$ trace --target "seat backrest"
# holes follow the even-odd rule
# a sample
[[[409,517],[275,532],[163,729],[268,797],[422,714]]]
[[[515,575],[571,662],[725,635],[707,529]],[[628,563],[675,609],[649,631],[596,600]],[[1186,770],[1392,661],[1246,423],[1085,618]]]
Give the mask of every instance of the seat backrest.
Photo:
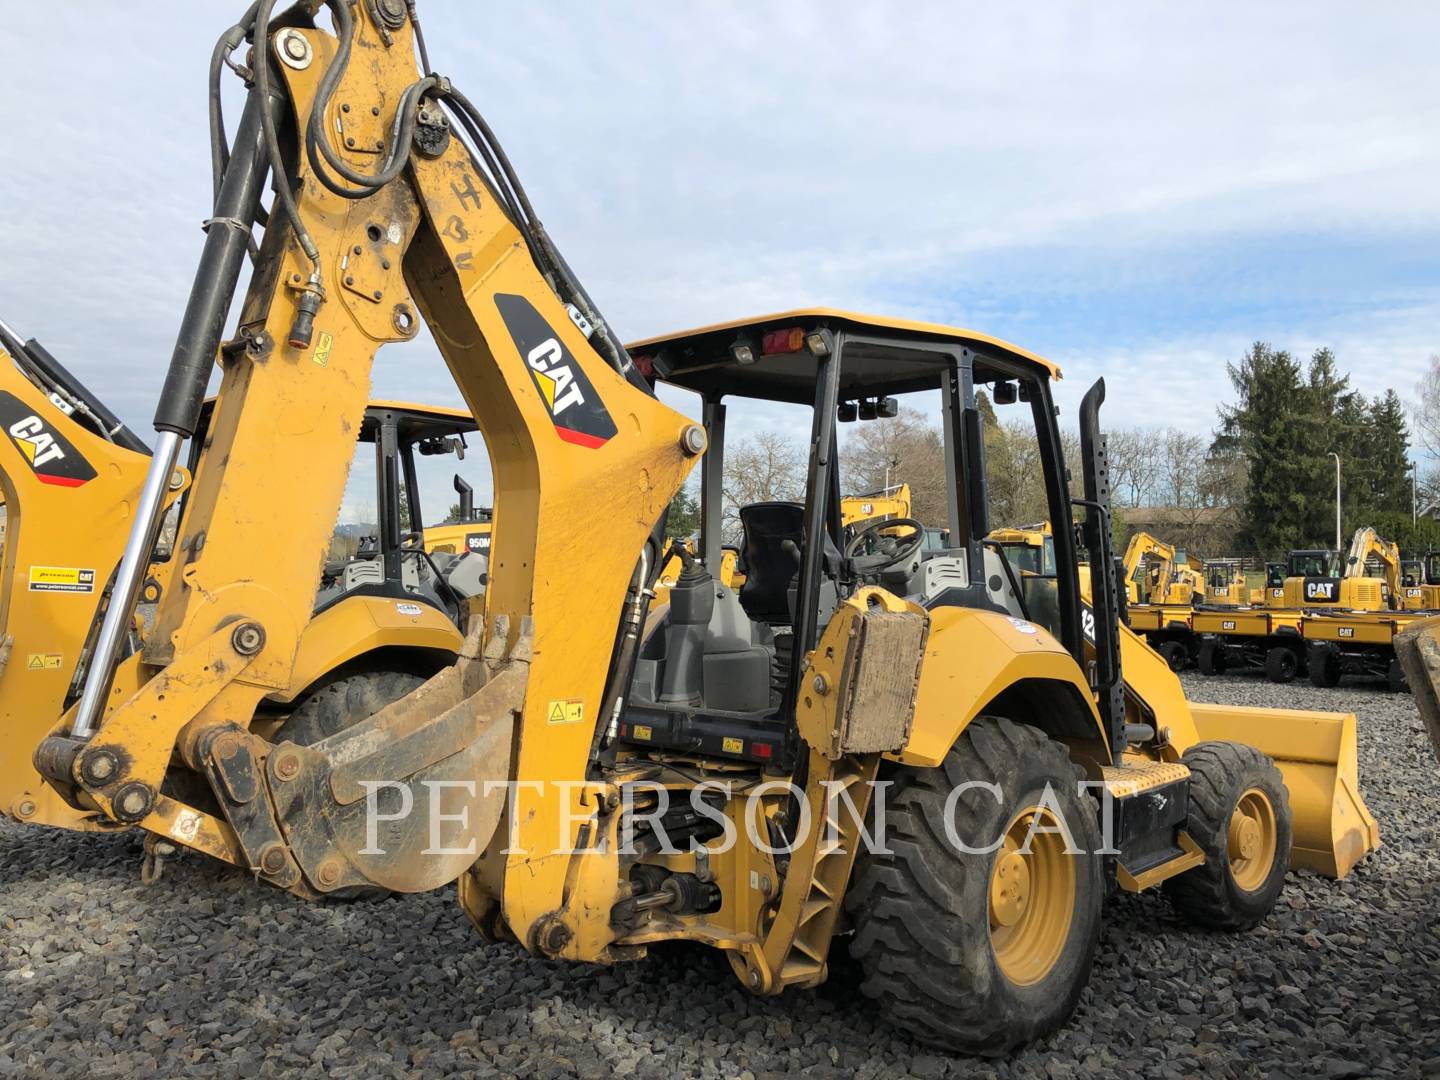
[[[791,622],[788,598],[789,587],[798,570],[796,559],[783,545],[787,539],[798,546],[803,543],[804,507],[801,503],[775,501],[749,504],[740,507],[739,516],[743,531],[741,562],[746,578],[739,595],[741,604],[750,619],[771,624],[787,624]]]

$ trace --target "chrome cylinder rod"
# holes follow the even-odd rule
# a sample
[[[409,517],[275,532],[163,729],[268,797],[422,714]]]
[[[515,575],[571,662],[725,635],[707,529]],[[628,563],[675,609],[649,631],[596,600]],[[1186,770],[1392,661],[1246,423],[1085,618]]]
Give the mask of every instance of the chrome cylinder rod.
[[[110,682],[118,649],[130,621],[164,514],[166,494],[177,462],[183,439],[176,432],[162,431],[158,435],[152,458],[141,492],[139,503],[90,660],[71,733],[74,738],[89,739],[96,730]]]

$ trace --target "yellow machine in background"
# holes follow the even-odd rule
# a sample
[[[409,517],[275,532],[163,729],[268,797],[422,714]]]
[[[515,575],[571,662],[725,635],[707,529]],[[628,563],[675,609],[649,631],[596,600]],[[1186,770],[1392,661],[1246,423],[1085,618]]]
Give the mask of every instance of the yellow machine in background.
[[[36,341],[25,342],[7,326],[0,326],[0,476],[5,522],[0,627],[0,816],[77,828],[112,824],[67,805],[53,789],[42,784],[30,756],[67,700],[99,605],[124,548],[124,539],[149,463],[149,448],[125,427]],[[176,468],[165,489],[166,507],[189,485],[189,472]]]
[[[1249,592],[1241,561],[1237,559],[1211,559],[1204,562],[1205,588],[1204,598],[1207,604],[1226,606],[1242,606],[1249,600]]]
[[[911,490],[908,484],[903,483],[873,493],[845,496],[841,499],[841,517],[843,527],[880,518],[911,518],[912,504]]]
[[[1333,553],[1326,551],[1296,551],[1291,553],[1289,570],[1284,585],[1284,605],[1289,608],[1334,607],[1357,611],[1395,610],[1403,604],[1399,548],[1394,543],[1381,539],[1373,528],[1365,527],[1355,532],[1341,572]],[[1368,564],[1372,559],[1378,563],[1382,578],[1368,577]]]
[[[1179,605],[1202,602],[1205,596],[1205,580],[1200,561],[1144,531],[1138,531],[1129,538],[1122,562],[1125,569],[1128,598],[1130,604]]]
[[[1265,568],[1265,580],[1261,587],[1250,590],[1249,599],[1251,606],[1282,608],[1285,604],[1285,591],[1284,587],[1287,571],[1287,563],[1266,563]]]
[[[1292,864],[1342,876],[1379,841],[1356,789],[1353,716],[1191,705],[1160,658],[1121,630],[1097,382],[1080,407],[1085,547],[1097,571],[1089,603],[1082,597],[1071,495],[1047,360],[981,332],[818,308],[756,317],[621,346],[538,223],[519,179],[468,97],[415,60],[414,5],[335,3],[333,37],[302,6],[271,23],[263,2],[225,40],[254,39],[259,61],[212,214],[241,228],[211,228],[191,295],[201,308],[229,300],[272,159],[276,192],[234,341],[219,342],[220,317],[185,319],[155,418],[159,435],[83,688],[35,752],[36,767],[70,805],[215,857],[303,897],[371,886],[416,893],[457,881],[459,903],[481,934],[556,960],[611,963],[640,958],[656,942],[685,940],[723,949],[743,986],[767,995],[824,981],[832,937],[845,931],[878,1015],[929,1043],[996,1055],[1063,1025],[1089,979],[1106,890],[1165,887],[1179,913],[1207,927],[1247,930],[1271,913]],[[495,483],[485,617],[472,620],[457,661],[405,696],[308,745],[256,728],[264,701],[291,683],[379,345],[412,338],[425,318],[484,439]],[[881,519],[847,536],[840,520],[838,420],[850,412],[893,417],[900,394],[927,394],[945,419],[948,548],[929,548],[922,525]],[[997,409],[1016,407],[1032,437],[1054,531],[1053,612],[1031,610],[1021,575],[985,536],[990,509],[977,446],[982,386]],[[812,430],[803,501],[740,507],[746,579],[738,593],[719,584],[726,413],[808,403]],[[149,634],[138,653],[120,651],[180,442],[194,434],[212,358],[219,358],[222,384]],[[702,537],[662,616],[646,621],[668,505],[700,463]],[[655,396],[654,377],[701,396],[703,427]],[[875,791],[889,791],[889,846],[862,843]],[[958,780],[982,781],[997,797],[950,799]],[[1100,832],[1104,807],[1123,825],[1108,855]],[[965,840],[949,845],[929,824],[943,819]]]
[[[7,518],[0,653],[0,717],[7,735],[0,749],[0,813],[20,821],[79,829],[115,828],[116,822],[65,804],[36,772],[30,757],[57,713],[73,698],[96,612],[114,571],[149,459],[148,448],[114,420],[109,411],[37,344],[5,340],[10,355],[0,354],[0,423],[11,437],[0,441],[0,479]],[[301,637],[290,682],[257,708],[255,730],[304,742],[349,722],[357,706],[373,710],[404,694],[453,661],[462,641],[458,625],[483,587],[483,566],[442,553],[423,554],[400,520],[422,521],[414,455],[446,453],[476,425],[467,412],[402,403],[376,401],[365,414],[359,446],[376,457],[376,487],[366,495],[382,512],[372,534],[333,538],[312,620]],[[173,552],[173,528],[151,568],[142,598],[149,607],[159,599],[159,580]],[[167,500],[180,499],[189,487],[190,470],[176,467]],[[127,648],[140,647],[145,624],[137,615]]]
[[[1055,545],[1049,520],[1032,524],[1012,527],[1001,527],[991,530],[986,537],[987,544],[995,545],[1003,549],[1011,565],[1022,573],[1043,576],[1052,576],[1055,572]]]

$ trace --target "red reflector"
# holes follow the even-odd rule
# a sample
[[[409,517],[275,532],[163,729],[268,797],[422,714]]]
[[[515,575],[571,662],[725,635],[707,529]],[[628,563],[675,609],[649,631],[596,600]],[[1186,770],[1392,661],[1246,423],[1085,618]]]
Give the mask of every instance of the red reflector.
[[[796,327],[786,329],[767,332],[762,339],[762,355],[770,355],[792,353],[800,351],[804,346],[805,333],[803,328]]]
[[[629,737],[628,724],[620,724],[618,731],[619,737]]]
[[[653,357],[647,354],[635,357],[632,362],[644,377],[649,378],[654,378],[654,368]]]
[[[754,757],[769,759],[772,755],[772,746],[765,743],[751,742],[751,752]]]

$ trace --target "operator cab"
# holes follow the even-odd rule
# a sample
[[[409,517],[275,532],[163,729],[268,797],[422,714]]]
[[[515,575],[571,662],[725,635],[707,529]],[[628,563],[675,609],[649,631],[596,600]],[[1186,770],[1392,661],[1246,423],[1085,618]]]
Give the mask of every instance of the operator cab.
[[[793,752],[790,723],[802,660],[840,603],[862,585],[877,585],[929,609],[958,606],[994,611],[1026,625],[1040,621],[1082,664],[1084,646],[1074,529],[1055,529],[1028,575],[991,539],[984,424],[976,393],[984,388],[995,405],[1016,405],[1034,430],[1045,511],[1054,522],[1072,521],[1065,467],[1048,383],[1059,374],[1051,364],[1010,344],[971,331],[822,310],[807,310],[720,325],[630,345],[636,365],[648,378],[698,394],[710,445],[701,462],[701,534],[695,553],[682,553],[686,567],[647,627],[624,713],[614,729],[619,741],[712,756],[776,762]],[[901,400],[937,419],[943,442],[944,504],[929,520],[890,517],[845,529],[840,472],[847,424],[887,423]],[[725,514],[723,492],[727,423],[746,431],[746,412],[764,418],[766,403],[807,407],[811,430],[802,499],[750,502]],[[724,543],[738,542],[744,584],[736,592],[719,583]],[[1030,580],[1050,586],[1045,612],[1032,610]]]
[[[433,508],[421,505],[420,459],[456,455],[463,460],[467,435],[478,430],[472,415],[461,410],[394,402],[372,402],[366,411],[357,443],[356,457],[316,599],[316,614],[353,595],[383,596],[436,607],[459,624],[470,598],[484,594],[488,567],[484,551],[444,549],[450,545],[433,543],[425,526],[427,510],[439,530],[452,529]],[[453,482],[460,499],[458,513],[453,509],[447,520],[477,516],[468,484],[457,475]],[[479,526],[461,521],[461,531]]]
[[[1305,550],[1294,550],[1289,553],[1286,576],[1290,578],[1338,578],[1340,574],[1340,555],[1337,551],[1326,549],[1309,549]]]

